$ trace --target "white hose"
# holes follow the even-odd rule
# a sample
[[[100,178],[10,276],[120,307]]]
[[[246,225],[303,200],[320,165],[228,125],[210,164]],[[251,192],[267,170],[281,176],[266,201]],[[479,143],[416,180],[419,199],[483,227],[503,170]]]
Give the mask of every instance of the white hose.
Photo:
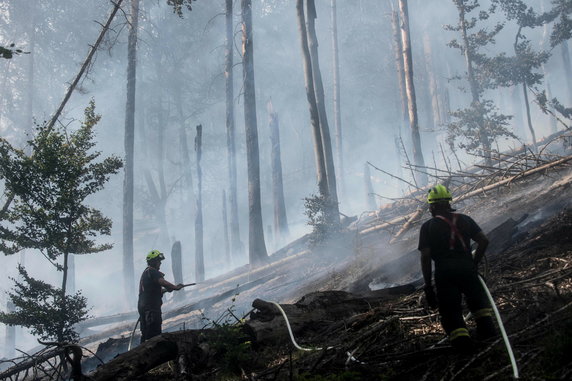
[[[310,351],[321,350],[324,348],[304,348],[298,345],[293,335],[289,321],[285,312],[279,304],[275,302],[271,301],[269,302],[274,305],[278,308],[285,320],[286,324],[291,340],[292,343],[297,349],[305,351]],[[326,349],[331,349],[334,347],[329,347]]]
[[[135,332],[140,321],[140,318],[138,318],[134,327],[131,334],[128,346],[128,351],[131,350],[132,346],[132,344]]]
[[[499,326],[504,343],[508,353],[513,371],[513,375],[515,379],[519,379],[519,373],[515,358],[513,353],[512,348],[505,330],[500,314],[498,310],[491,294],[483,278],[479,274],[478,276],[479,280],[489,300]]]

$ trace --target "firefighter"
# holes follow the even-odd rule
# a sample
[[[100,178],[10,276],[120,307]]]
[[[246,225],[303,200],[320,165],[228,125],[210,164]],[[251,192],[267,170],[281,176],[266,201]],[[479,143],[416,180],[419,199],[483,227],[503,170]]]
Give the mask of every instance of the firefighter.
[[[165,259],[164,254],[157,250],[152,250],[147,254],[146,259],[148,266],[142,273],[139,284],[138,310],[139,314],[141,335],[141,343],[155,336],[161,334],[162,317],[161,313],[162,297],[163,292],[169,292],[182,289],[184,284],[174,285],[164,279],[164,273],[160,272],[161,261]]]
[[[477,340],[488,340],[497,334],[492,318],[492,311],[485,292],[478,278],[478,264],[483,257],[489,242],[482,230],[471,217],[456,212],[451,208],[452,194],[443,184],[430,188],[427,199],[432,217],[421,226],[418,249],[421,253],[421,267],[425,285],[424,289],[427,302],[431,308],[439,308],[442,326],[447,334],[452,346],[462,353],[473,353],[474,343],[470,336],[462,314],[462,295],[464,295],[469,309],[476,321],[477,329]],[[435,280],[436,294],[432,284],[432,260],[435,264]],[[470,240],[476,241],[477,246],[474,258],[472,257]]]

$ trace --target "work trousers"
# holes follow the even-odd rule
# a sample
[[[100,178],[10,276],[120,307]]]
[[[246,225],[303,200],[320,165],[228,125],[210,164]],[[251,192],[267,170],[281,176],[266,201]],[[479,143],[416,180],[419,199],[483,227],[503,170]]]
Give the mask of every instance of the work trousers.
[[[162,330],[162,317],[161,310],[149,310],[139,309],[140,328],[141,334],[141,343],[146,341],[153,337],[161,334]]]

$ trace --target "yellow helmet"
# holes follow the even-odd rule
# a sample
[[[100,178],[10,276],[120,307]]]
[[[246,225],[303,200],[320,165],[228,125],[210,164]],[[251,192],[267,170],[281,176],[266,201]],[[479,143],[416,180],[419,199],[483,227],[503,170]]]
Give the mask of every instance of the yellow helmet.
[[[149,252],[146,257],[146,260],[149,261],[156,259],[163,260],[165,259],[164,254],[157,250],[153,250]]]
[[[448,202],[452,201],[452,195],[448,189],[444,186],[440,184],[439,184],[429,190],[427,198],[428,203],[430,204],[447,201]]]

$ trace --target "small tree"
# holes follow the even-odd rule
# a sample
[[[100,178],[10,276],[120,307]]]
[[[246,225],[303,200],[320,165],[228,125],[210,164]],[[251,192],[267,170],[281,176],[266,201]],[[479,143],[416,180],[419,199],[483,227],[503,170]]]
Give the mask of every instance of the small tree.
[[[29,327],[45,338],[53,337],[60,341],[77,337],[72,333],[71,320],[86,319],[85,303],[79,293],[71,297],[66,296],[69,255],[95,253],[110,249],[112,244],[96,244],[94,239],[98,234],[109,235],[112,223],[110,219],[103,216],[100,211],[85,205],[87,197],[101,190],[111,175],[117,173],[122,166],[122,160],[113,156],[95,163],[101,152],[92,152],[94,133],[93,129],[100,119],[95,113],[95,106],[93,100],[85,111],[85,120],[77,131],[69,132],[64,128],[50,128],[46,125],[38,126],[36,136],[28,142],[32,154],[28,155],[23,151],[13,147],[4,139],[0,139],[0,179],[4,180],[7,193],[15,198],[8,210],[3,211],[0,229],[0,250],[7,254],[13,254],[24,248],[39,250],[58,271],[62,271],[62,286],[58,289],[32,278],[22,269],[23,282],[17,285],[10,296],[16,307],[15,313],[0,315],[1,322]],[[43,316],[43,319],[24,319],[25,316]],[[27,303],[41,297],[41,303]],[[63,264],[56,262],[61,255]],[[55,329],[46,329],[47,324]]]

